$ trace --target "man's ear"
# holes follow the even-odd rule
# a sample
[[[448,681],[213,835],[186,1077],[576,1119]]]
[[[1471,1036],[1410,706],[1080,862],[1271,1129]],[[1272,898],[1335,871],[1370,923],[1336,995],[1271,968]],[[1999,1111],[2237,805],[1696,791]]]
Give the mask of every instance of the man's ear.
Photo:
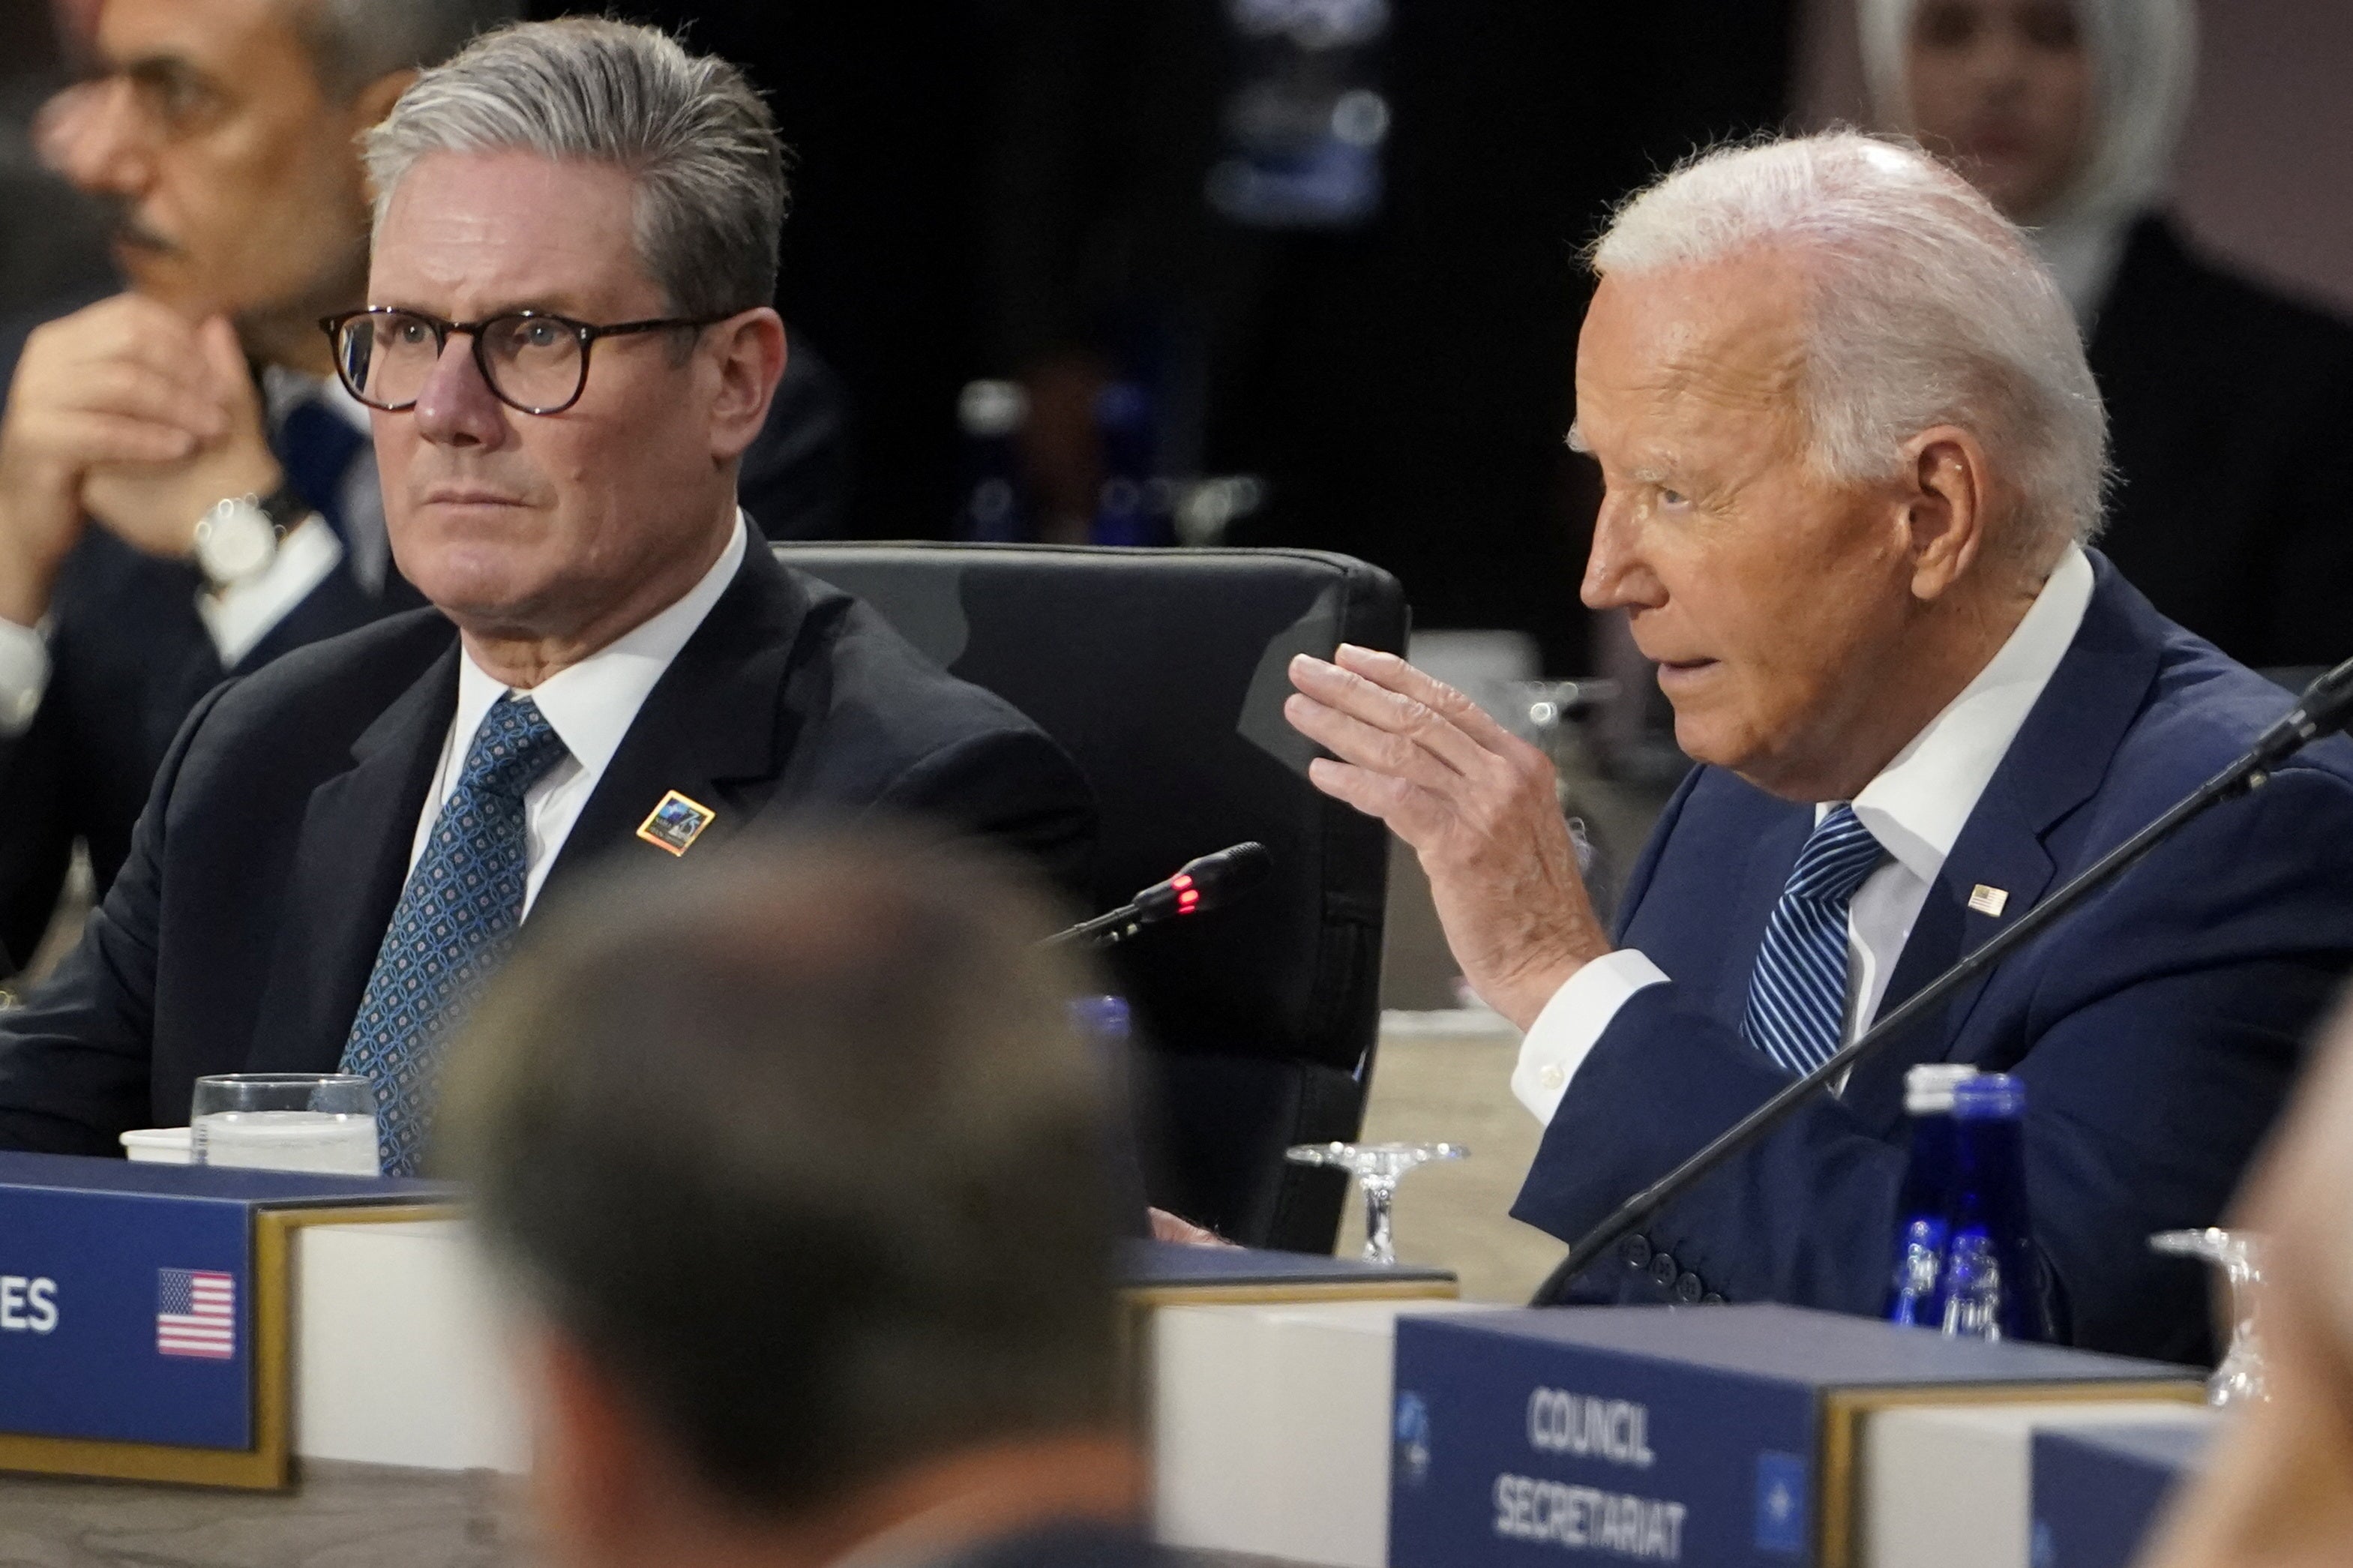
[[[1991,477],[1982,445],[1974,434],[1957,427],[1941,426],[1924,430],[1905,444],[1899,481],[1913,568],[1913,595],[1923,601],[1936,600],[1968,574],[1985,547],[1992,495]]]
[[[714,461],[724,464],[740,457],[761,431],[789,353],[784,323],[776,310],[765,307],[739,313],[706,329],[717,373],[717,384],[712,406],[712,451]]]
[[[538,1516],[559,1540],[554,1542],[555,1560],[587,1566],[628,1560],[631,1547],[654,1528],[655,1488],[646,1440],[617,1389],[563,1331],[541,1325],[528,1334],[524,1354],[534,1417],[533,1485],[540,1494]]]

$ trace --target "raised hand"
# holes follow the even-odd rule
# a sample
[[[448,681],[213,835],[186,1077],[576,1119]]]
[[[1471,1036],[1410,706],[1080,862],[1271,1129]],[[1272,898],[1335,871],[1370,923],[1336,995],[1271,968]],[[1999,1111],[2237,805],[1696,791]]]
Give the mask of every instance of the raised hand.
[[[1567,977],[1611,948],[1579,876],[1575,848],[1559,808],[1554,766],[1540,750],[1512,735],[1469,699],[1393,655],[1343,644],[1333,663],[1300,655],[1289,670],[1297,692],[1286,700],[1285,716],[1296,729],[1335,754],[1311,762],[1309,777],[1318,789],[1386,822],[1419,855],[1451,948],[1469,984],[1490,1005],[1525,1030]]]
[[[218,433],[180,460],[158,464],[101,464],[88,470],[79,492],[83,510],[127,542],[148,553],[170,557],[185,556],[193,550],[195,523],[220,500],[243,495],[266,496],[279,486],[283,473],[269,447],[262,405],[232,329],[225,320],[216,317],[195,329],[193,344],[208,378],[209,394],[219,415]]]
[[[83,479],[93,468],[110,464],[157,465],[182,462],[227,433],[227,420],[211,370],[196,347],[195,330],[155,301],[124,294],[46,324],[30,334],[17,366],[0,428],[0,616],[28,626],[44,615],[58,566],[79,533]]]

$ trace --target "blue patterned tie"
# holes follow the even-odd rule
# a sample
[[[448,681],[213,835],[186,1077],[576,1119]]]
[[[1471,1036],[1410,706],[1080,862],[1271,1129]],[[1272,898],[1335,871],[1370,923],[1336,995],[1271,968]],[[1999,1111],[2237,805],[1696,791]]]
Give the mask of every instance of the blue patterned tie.
[[[1852,898],[1882,858],[1882,847],[1848,805],[1841,805],[1823,817],[1801,848],[1770,919],[1757,959],[1742,1026],[1743,1037],[1786,1069],[1802,1076],[1825,1061],[1841,1046],[1845,1018],[1850,948],[1849,913]]]
[[[568,753],[533,700],[509,692],[491,708],[471,742],[458,785],[447,801],[397,902],[348,1038],[341,1070],[372,1079],[377,1095],[382,1166],[386,1174],[413,1174],[425,1140],[439,1042],[469,991],[495,966],[521,922],[529,867],[524,793]]]

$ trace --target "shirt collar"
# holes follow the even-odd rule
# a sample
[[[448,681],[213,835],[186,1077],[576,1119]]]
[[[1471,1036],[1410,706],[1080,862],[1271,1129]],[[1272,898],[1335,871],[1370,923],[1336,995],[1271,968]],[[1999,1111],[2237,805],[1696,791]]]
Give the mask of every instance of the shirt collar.
[[[598,774],[610,761],[649,692],[737,574],[749,546],[749,524],[739,508],[734,535],[702,577],[680,599],[605,647],[552,675],[528,693],[575,760],[588,773]],[[468,651],[460,660],[455,732],[467,745],[491,707],[512,689],[480,668]]]
[[[1925,883],[1934,881],[1985,789],[2077,634],[2092,596],[2095,578],[2089,559],[2080,547],[2071,546],[2018,626],[1989,664],[1851,802],[1856,816],[1894,858]],[[1817,807],[1818,820],[1830,807]]]

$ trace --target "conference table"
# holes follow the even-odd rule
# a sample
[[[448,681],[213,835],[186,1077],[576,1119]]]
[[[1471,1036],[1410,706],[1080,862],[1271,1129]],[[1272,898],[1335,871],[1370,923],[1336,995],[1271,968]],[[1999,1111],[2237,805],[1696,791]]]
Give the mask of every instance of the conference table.
[[[1541,1311],[1463,1299],[1448,1268],[1137,1241],[1121,1258],[1128,1363],[1152,1466],[1155,1535],[1193,1563],[1364,1568],[1481,1568],[1549,1561],[1597,1532],[1654,1560],[1858,1568],[2028,1568],[2030,1531],[2075,1527],[2035,1490],[2046,1447],[2118,1481],[2072,1484],[2074,1496],[2142,1498],[2131,1518],[2080,1524],[2101,1542],[2129,1543],[2212,1429],[2195,1371],[2042,1346],[1978,1343],[1854,1318],[1767,1305]],[[56,1268],[57,1301],[116,1301],[117,1340],[99,1342],[96,1314],[68,1311],[58,1332],[0,1334],[0,1563],[243,1568],[283,1564],[490,1564],[536,1560],[519,1480],[529,1459],[524,1411],[505,1363],[501,1313],[452,1192],[427,1184],[220,1171],[142,1172],[116,1162],[0,1154],[0,1227],[12,1254]],[[166,1365],[155,1357],[157,1262],[239,1270],[234,1361]],[[167,1226],[90,1224],[92,1204],[172,1210]],[[189,1256],[206,1214],[233,1243],[217,1264]]]

